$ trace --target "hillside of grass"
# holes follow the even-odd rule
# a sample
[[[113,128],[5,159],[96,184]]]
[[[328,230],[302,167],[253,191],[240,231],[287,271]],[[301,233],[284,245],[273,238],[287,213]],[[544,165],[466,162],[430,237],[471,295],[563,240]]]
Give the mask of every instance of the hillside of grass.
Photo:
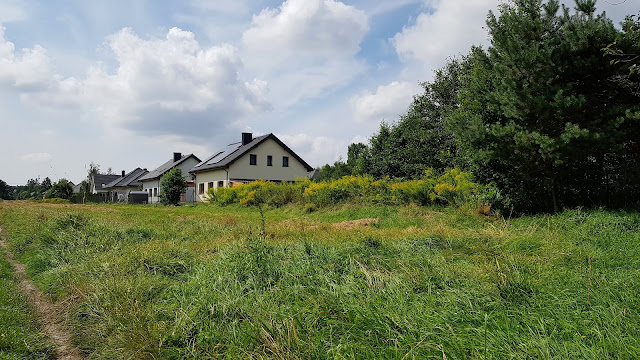
[[[113,205],[73,205],[26,202],[4,202],[0,204],[0,224],[6,231],[11,251],[23,262],[39,287],[53,300],[67,305],[74,341],[91,359],[324,358],[448,358],[539,358],[634,359],[640,357],[640,215],[635,213],[572,210],[551,216],[524,217],[510,220],[478,215],[467,210],[409,205],[340,205],[323,207],[307,214],[303,206],[264,207],[266,235],[261,237],[260,213],[255,207],[200,205],[175,207]]]

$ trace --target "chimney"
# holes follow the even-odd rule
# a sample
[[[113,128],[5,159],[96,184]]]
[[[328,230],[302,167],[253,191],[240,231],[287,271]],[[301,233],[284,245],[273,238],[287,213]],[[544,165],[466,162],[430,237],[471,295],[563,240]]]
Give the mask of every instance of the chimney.
[[[243,132],[242,135],[242,145],[245,145],[251,142],[252,140],[252,133],[247,133]]]
[[[173,161],[175,162],[181,159],[182,155],[180,152],[174,152],[173,155]]]
[[[122,170],[122,175],[120,176],[125,177],[125,170]]]

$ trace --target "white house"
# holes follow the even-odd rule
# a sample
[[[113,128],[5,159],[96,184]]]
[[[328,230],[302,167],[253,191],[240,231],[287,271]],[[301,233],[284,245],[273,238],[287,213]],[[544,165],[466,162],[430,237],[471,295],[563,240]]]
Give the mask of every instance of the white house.
[[[138,180],[149,172],[145,169],[137,168],[127,174],[126,175],[124,169],[122,172],[122,176],[104,186],[103,188],[110,191],[110,200],[113,202],[118,201],[122,202],[127,201],[129,193],[132,191],[137,191],[142,189],[142,183]]]
[[[160,181],[163,175],[174,168],[179,168],[183,173],[188,186],[187,191],[183,193],[180,201],[185,202],[194,202],[194,183],[189,172],[194,166],[200,163],[200,159],[192,154],[183,156],[181,153],[174,153],[173,158],[147,174],[138,179],[142,184],[142,190],[149,193],[149,203],[159,203]]]
[[[91,193],[100,195],[103,200],[101,201],[109,201],[109,191],[106,187],[108,184],[120,178],[120,175],[110,174],[94,174],[90,177],[91,187]]]
[[[273,134],[269,134],[253,138],[251,133],[242,133],[242,141],[228,145],[192,168],[190,172],[195,175],[196,193],[196,199],[200,201],[206,201],[207,190],[227,186],[231,183],[246,183],[260,179],[275,182],[294,181],[300,177],[305,177],[313,168],[295,153]]]

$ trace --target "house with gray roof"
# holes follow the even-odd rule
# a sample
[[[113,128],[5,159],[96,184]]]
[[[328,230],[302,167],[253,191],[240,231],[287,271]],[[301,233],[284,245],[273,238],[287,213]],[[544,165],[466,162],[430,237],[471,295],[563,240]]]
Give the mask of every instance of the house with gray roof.
[[[95,174],[90,178],[91,186],[91,193],[100,195],[106,202],[109,198],[109,194],[110,190],[106,189],[106,185],[120,178],[120,175],[110,174]]]
[[[149,193],[149,203],[159,203],[160,185],[160,181],[163,175],[175,168],[181,169],[188,187],[185,193],[182,194],[181,201],[184,202],[193,202],[195,198],[194,182],[191,175],[189,172],[194,166],[201,162],[199,158],[192,154],[186,155],[176,152],[173,153],[173,158],[161,165],[157,168],[140,177],[138,180],[142,183],[142,190]]]
[[[103,188],[110,191],[110,200],[113,202],[122,202],[127,201],[129,193],[132,191],[138,191],[142,189],[142,183],[139,179],[143,176],[149,173],[146,169],[137,168],[128,173],[123,170],[122,172],[122,176],[105,185]]]
[[[308,172],[314,169],[272,133],[253,138],[252,133],[242,133],[242,141],[230,144],[216,152],[210,157],[194,166],[190,172],[195,175],[196,191],[196,200],[201,201],[207,201],[207,190],[227,186],[234,183],[246,183],[260,179],[275,182],[295,181],[298,177],[306,177]]]

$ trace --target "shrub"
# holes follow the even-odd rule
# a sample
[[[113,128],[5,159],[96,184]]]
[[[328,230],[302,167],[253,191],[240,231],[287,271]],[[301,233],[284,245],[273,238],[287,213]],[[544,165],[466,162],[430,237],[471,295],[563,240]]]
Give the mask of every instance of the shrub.
[[[182,172],[179,168],[174,168],[168,172],[161,178],[160,185],[160,192],[159,197],[162,204],[167,205],[175,205],[177,206],[180,200],[181,194],[185,192],[187,188],[187,185]]]
[[[386,178],[375,180],[370,176],[345,176],[336,180],[326,180],[314,182],[305,178],[292,183],[279,184],[262,180],[227,188],[211,189],[208,193],[209,202],[221,205],[240,203],[249,206],[259,204],[277,207],[292,203],[304,204],[306,212],[314,211],[318,208],[347,201],[359,201],[388,204],[408,204],[412,203],[423,206],[432,204],[461,206],[467,204],[478,207],[483,212],[502,208],[507,204],[495,186],[478,184],[472,181],[472,174],[456,169],[451,169],[440,175],[436,175],[430,170],[425,171],[423,178],[414,180],[403,180]]]

